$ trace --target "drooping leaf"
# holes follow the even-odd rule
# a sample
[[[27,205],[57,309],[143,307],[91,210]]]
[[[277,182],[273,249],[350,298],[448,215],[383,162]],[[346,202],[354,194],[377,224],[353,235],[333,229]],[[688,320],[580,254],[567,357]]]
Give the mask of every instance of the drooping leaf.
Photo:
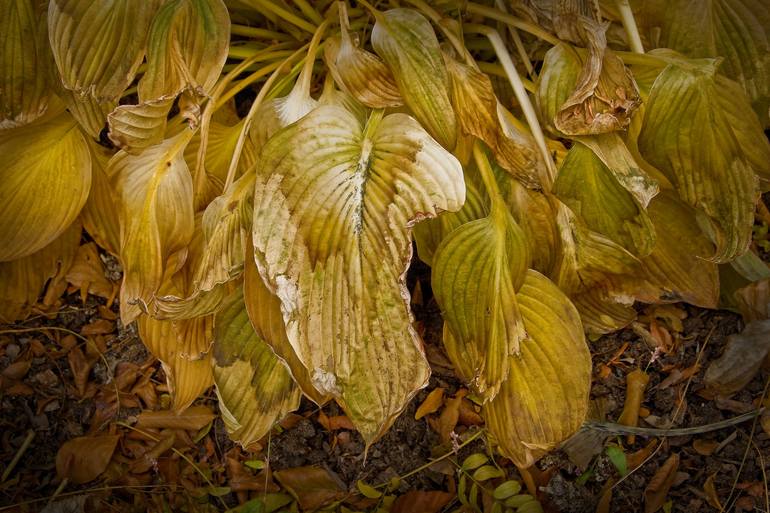
[[[526,242],[523,232],[504,207],[497,209],[493,203],[492,214],[488,217],[462,225],[447,236],[435,253],[432,274],[432,288],[445,320],[461,353],[475,372],[470,381],[474,391],[486,401],[494,397],[510,371],[509,357],[519,355],[521,342],[527,337],[515,296],[523,281],[529,265]]]
[[[755,174],[766,174],[770,160],[761,161],[753,155],[770,151],[770,146],[760,129],[755,117],[735,117],[733,111],[751,113],[745,97],[735,83],[716,75],[716,66],[713,61],[707,60],[668,66],[654,83],[645,112],[644,122],[638,142],[642,155],[674,184],[681,199],[703,212],[714,233],[716,250],[713,254],[699,255],[717,262],[726,262],[744,253],[750,244],[754,214],[754,204],[758,196],[758,181]]]
[[[55,281],[59,278],[63,279],[76,255],[81,237],[82,228],[79,222],[75,221],[58,237],[48,245],[28,256],[6,262],[0,262],[0,323],[11,323],[22,320],[28,316],[36,303],[46,282],[50,279]]]
[[[276,422],[299,406],[300,392],[286,368],[265,342],[255,332],[249,320],[243,298],[243,290],[239,289],[228,297],[215,318],[214,367],[214,380],[217,387],[217,394],[230,437],[246,447],[264,437]]]
[[[418,220],[434,216],[443,210],[458,211],[466,193],[460,164],[407,115],[376,112],[364,127],[354,115],[338,106],[324,105],[274,135],[262,150],[254,198],[254,235],[255,255],[259,270],[269,289],[279,297],[288,338],[299,359],[311,373],[314,387],[320,392],[333,394],[369,444],[384,432],[414,393],[425,384],[429,371],[418,336],[412,327],[404,276],[411,254],[410,227]]]
[[[510,373],[496,397],[482,407],[482,414],[490,434],[498,445],[500,452],[521,467],[527,467],[544,454],[576,431],[584,421],[588,408],[591,373],[591,359],[578,313],[567,297],[550,280],[530,269],[516,297],[529,338],[522,342],[519,356],[509,357]]]
[[[64,87],[82,96],[88,95],[100,102],[116,101],[133,80],[144,55],[147,33],[160,0],[136,2],[131,0],[114,0],[99,2],[84,0],[54,0],[49,3],[48,14],[48,29],[51,48]]]
[[[187,89],[198,96],[207,96],[218,78],[226,59],[229,44],[230,22],[228,10],[222,0],[173,0],[164,4],[155,15],[147,37],[147,69],[138,86],[138,91],[140,103],[174,98]]]
[[[524,232],[531,257],[531,268],[545,274],[550,273],[554,263],[560,243],[553,208],[546,195],[539,191],[527,189],[516,181],[510,181],[506,197],[506,201],[513,216]]]
[[[0,130],[22,125],[33,121],[45,113],[48,104],[48,94],[47,80],[48,68],[46,54],[48,46],[43,28],[43,14],[33,0],[3,0],[0,4],[0,10],[3,14],[0,20],[0,68]]]
[[[185,130],[177,135],[147,149],[139,155],[132,155],[123,151],[118,152],[109,162],[108,171],[119,200],[121,212],[121,230],[120,257],[125,272],[121,291],[121,316],[126,323],[136,318],[148,305],[160,287],[170,258],[175,253],[184,251],[192,236],[194,224],[192,200],[192,183],[189,171],[183,157],[183,150],[191,136],[191,131]]]
[[[391,72],[379,57],[361,48],[353,41],[347,28],[342,24],[340,37],[333,37],[326,40],[324,51],[324,59],[335,81],[342,90],[347,92],[364,105],[371,108],[400,107],[404,102]]]
[[[79,96],[72,91],[66,89],[60,85],[55,86],[56,93],[63,101],[69,111],[78,123],[83,132],[89,136],[92,140],[99,140],[101,132],[105,127],[108,115],[117,105],[117,101],[110,101],[102,103],[90,96]]]
[[[390,69],[406,106],[412,111],[419,122],[444,148],[451,150],[455,147],[457,135],[457,125],[454,112],[448,96],[449,79],[436,36],[429,21],[419,13],[410,9],[398,8],[377,15],[371,38],[373,47]]]
[[[146,147],[158,144],[164,139],[167,117],[173,102],[172,98],[155,102],[149,102],[137,105],[121,105],[111,111],[107,117],[109,128],[108,137],[117,147],[136,154]]]
[[[20,258],[34,253],[52,242],[70,226],[87,200],[91,184],[91,159],[88,147],[72,116],[65,111],[18,128],[0,132],[0,172],[2,176],[0,183],[0,240],[4,241],[0,247],[0,262]]]
[[[601,335],[614,332],[623,328],[635,320],[637,316],[632,304],[634,298],[630,296],[623,298],[626,302],[621,302],[619,297],[610,297],[601,289],[597,287],[571,297],[572,301],[579,313],[586,333],[597,335]]]
[[[655,243],[655,230],[646,211],[635,199],[616,179],[604,163],[587,146],[577,142],[572,148],[563,162],[553,186],[553,192],[576,214],[580,216],[590,230],[603,234],[637,256],[645,256],[651,252]]]
[[[83,484],[95,479],[106,470],[120,438],[120,435],[104,435],[100,436],[91,436],[77,437],[67,441],[59,448],[56,458],[56,469],[58,476],[62,479],[66,478],[74,484]]]
[[[445,53],[444,58],[450,78],[450,98],[455,109],[459,126],[464,133],[475,136],[485,142],[492,151],[497,163],[525,185],[533,188],[539,186],[539,179],[543,172],[544,166],[534,140],[530,135],[519,131],[507,122],[505,117],[501,112],[502,107],[495,94],[490,79],[483,73],[474,67],[461,63]]]
[[[120,243],[119,209],[117,203],[117,198],[106,171],[111,154],[107,149],[89,141],[89,147],[91,151],[92,175],[92,182],[88,198],[81,212],[80,216],[85,229],[94,240],[102,247],[114,255],[118,254]]]
[[[204,166],[209,179],[217,184],[217,191],[220,195],[226,180],[230,163],[238,138],[243,127],[244,120],[239,121],[234,124],[224,124],[215,120],[210,122],[208,128]],[[257,159],[256,152],[251,138],[246,138],[239,160],[235,178],[239,178],[254,166]],[[197,132],[185,152],[185,157],[191,169],[195,167],[201,140]]]

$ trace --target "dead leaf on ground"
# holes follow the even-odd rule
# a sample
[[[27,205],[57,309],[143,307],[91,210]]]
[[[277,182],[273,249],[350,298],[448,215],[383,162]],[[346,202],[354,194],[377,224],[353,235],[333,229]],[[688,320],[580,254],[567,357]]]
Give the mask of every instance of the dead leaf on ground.
[[[742,333],[729,336],[723,355],[709,365],[704,376],[704,381],[709,388],[723,395],[729,395],[742,389],[756,376],[765,358],[770,351],[770,320],[750,322],[745,328]]]
[[[67,441],[59,448],[56,459],[56,468],[58,476],[62,479],[66,478],[74,484],[82,484],[96,479],[107,468],[120,437],[116,435],[106,435],[108,436],[78,437]]]
[[[131,472],[140,474],[148,471],[152,468],[157,467],[158,461],[159,458],[173,447],[176,440],[176,438],[173,432],[167,434],[151,446],[131,464]]]
[[[467,394],[467,390],[461,388],[454,397],[446,400],[444,410],[442,411],[437,423],[436,428],[442,443],[449,443],[451,439],[451,434],[454,430],[459,420],[459,411],[462,399]]]
[[[346,489],[338,477],[325,469],[319,467],[305,466],[274,472],[274,476],[279,482],[299,503],[302,510],[314,510],[344,497],[346,493]]]
[[[67,281],[75,287],[81,290],[81,296],[84,300],[86,294],[90,293],[110,300],[114,295],[114,286],[105,276],[105,271],[95,243],[90,242],[80,246],[74,260],[65,277]]]
[[[705,493],[708,504],[717,509],[721,511],[724,510],[719,499],[714,482],[717,473],[712,473],[706,480],[704,484],[703,489]]]
[[[484,422],[481,416],[474,407],[473,403],[466,398],[463,398],[460,404],[458,423],[465,426],[482,425]]]
[[[442,406],[444,395],[444,388],[437,387],[429,393],[425,400],[419,405],[415,414],[415,419],[417,420],[429,414],[434,413]]]
[[[708,440],[699,438],[693,441],[693,449],[699,454],[703,456],[711,456],[715,451],[719,444],[716,440]]]
[[[90,372],[98,357],[90,356],[86,356],[80,348],[76,346],[71,349],[67,355],[69,365],[73,375],[73,380],[77,391],[78,397],[84,397],[86,392]]]
[[[80,332],[82,336],[101,335],[105,335],[111,333],[115,331],[115,322],[105,319],[98,319],[91,322],[83,327]]]
[[[31,360],[21,360],[15,362],[11,364],[7,367],[0,373],[3,377],[8,378],[14,380],[20,380],[26,375],[29,370],[31,366]]]
[[[633,453],[629,454],[627,457],[627,467],[629,472],[634,470],[645,462],[651,455],[658,444],[658,439],[653,439],[648,442],[646,446]]]
[[[664,504],[668,493],[675,480],[680,460],[678,454],[672,454],[657,471],[651,479],[644,492],[645,513],[654,513],[660,509]]]
[[[170,410],[152,411],[146,411],[141,413],[138,417],[136,427],[140,429],[154,428],[163,429],[177,429],[194,431],[198,431],[212,421],[216,416],[211,409],[205,406],[191,406],[186,410],[179,414],[177,414]]]
[[[411,491],[397,498],[389,513],[436,513],[442,510],[454,497],[454,495],[443,491]]]
[[[348,430],[354,431],[356,429],[350,420],[346,415],[327,416],[322,410],[318,415],[318,421],[327,431]]]

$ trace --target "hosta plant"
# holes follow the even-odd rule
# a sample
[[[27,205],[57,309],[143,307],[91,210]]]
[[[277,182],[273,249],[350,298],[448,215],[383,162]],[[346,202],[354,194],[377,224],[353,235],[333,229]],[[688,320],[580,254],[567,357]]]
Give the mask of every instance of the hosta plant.
[[[67,271],[83,230],[123,266],[119,309],[123,323],[137,322],[142,341],[163,363],[176,410],[183,410],[213,383],[230,436],[245,446],[258,441],[305,396],[319,405],[336,400],[369,445],[381,436],[431,375],[422,340],[414,324],[405,277],[414,253],[431,267],[431,289],[444,319],[443,346],[459,377],[479,400],[491,441],[519,466],[528,466],[579,428],[587,413],[591,368],[587,335],[607,334],[634,321],[633,303],[687,302],[708,308],[735,306],[743,288],[770,275],[751,247],[755,204],[770,179],[770,147],[765,136],[770,94],[770,6],[758,0],[673,0],[668,2],[454,1],[393,0],[386,2],[308,0],[0,0],[0,319],[8,323],[27,317],[47,279]]]

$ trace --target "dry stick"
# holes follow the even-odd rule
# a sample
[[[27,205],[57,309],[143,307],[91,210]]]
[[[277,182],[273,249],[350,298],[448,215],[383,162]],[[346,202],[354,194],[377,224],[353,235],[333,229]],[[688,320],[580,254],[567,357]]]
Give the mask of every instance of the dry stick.
[[[31,444],[36,434],[34,430],[29,430],[23,442],[17,451],[13,458],[4,471],[0,479],[0,484],[6,481],[21,458]]]
[[[673,437],[694,435],[706,433],[737,425],[756,418],[767,409],[763,407],[747,413],[731,418],[705,425],[685,428],[673,428],[669,429],[637,427],[605,422],[593,421],[585,422],[584,428],[620,435],[635,435],[661,437]]]
[[[166,484],[156,484],[154,485],[132,485],[110,486],[106,486],[84,489],[80,489],[69,492],[59,494],[58,497],[66,497],[76,495],[88,495],[86,494],[106,491],[130,489],[154,491],[156,489],[161,489],[172,488],[172,485]],[[18,503],[5,506],[0,506],[0,512],[17,508],[41,502],[50,502],[52,496],[33,499]]]
[[[616,0],[616,5],[619,10],[624,28],[629,38],[629,43],[633,52],[641,54],[645,53],[634,17],[634,15],[628,0]]]

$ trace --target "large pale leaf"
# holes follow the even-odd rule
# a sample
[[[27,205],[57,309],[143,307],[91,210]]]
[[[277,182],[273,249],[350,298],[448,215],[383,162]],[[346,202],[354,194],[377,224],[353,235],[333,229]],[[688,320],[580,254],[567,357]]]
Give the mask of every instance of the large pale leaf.
[[[756,147],[770,149],[755,117],[736,117],[732,111],[751,113],[746,98],[733,82],[717,76],[714,61],[705,60],[678,65],[669,65],[655,81],[645,112],[644,123],[638,140],[639,148],[644,158],[666,175],[684,201],[702,211],[714,232],[716,251],[712,254],[698,255],[719,262],[728,261],[744,253],[750,244],[754,213],[754,204],[758,196],[758,181],[754,173],[766,173],[770,161],[758,161]]]
[[[529,338],[521,343],[519,356],[508,356],[509,376],[494,399],[484,405],[481,412],[489,432],[502,454],[511,459],[520,467],[527,467],[577,430],[584,421],[588,407],[591,376],[591,359],[578,312],[567,297],[550,280],[530,269],[516,297]],[[444,330],[444,341],[447,352],[461,377],[468,379],[468,367],[449,330]]]
[[[74,259],[78,249],[82,230],[80,223],[76,221],[69,226],[61,235],[45,247],[30,255],[8,262],[0,262],[0,323],[11,323],[22,320],[30,314],[32,307],[36,304],[44,286],[49,279],[63,278]]]
[[[88,198],[81,212],[81,219],[85,229],[94,240],[103,248],[115,255],[119,254],[120,238],[119,207],[117,201],[117,197],[107,174],[107,168],[111,153],[105,148],[89,140],[89,147],[91,151],[92,173],[92,183]]]
[[[230,22],[228,11],[222,0],[171,0],[159,9],[150,28],[147,44],[147,69],[139,84],[138,91],[140,103],[173,98],[185,90],[189,90],[199,96],[207,96],[218,78],[226,59],[229,44]]]
[[[178,412],[183,411],[213,383],[211,356],[210,352],[213,341],[213,325],[214,319],[212,315],[198,317],[193,319],[166,321],[154,319],[143,314],[138,321],[139,334],[146,347],[161,361],[173,401],[173,409]]]
[[[52,242],[72,223],[87,200],[91,184],[91,159],[88,146],[75,121],[68,112],[61,113],[15,129],[0,132],[0,221],[0,261],[8,261],[34,253]]]
[[[633,307],[633,298],[629,297],[625,298],[625,302],[621,302],[617,299],[611,297],[602,290],[597,287],[570,298],[580,314],[585,332],[593,335],[601,335],[617,331],[628,325],[636,319],[637,315],[636,311]]]
[[[723,57],[722,73],[739,82],[752,102],[770,97],[770,4],[762,0],[674,0],[668,3],[662,17],[661,45],[677,50],[693,58],[712,57]],[[767,113],[763,111],[762,116],[767,120]]]
[[[192,200],[192,180],[183,156],[183,151],[192,134],[188,129],[179,134],[147,149],[137,156],[121,151],[110,160],[108,170],[120,203],[121,223],[120,258],[125,272],[121,292],[121,316],[126,323],[136,318],[147,306],[160,287],[170,257],[175,253],[184,251],[192,236],[194,224]]]
[[[48,69],[46,56],[47,42],[44,37],[45,33],[43,17],[34,0],[1,0],[0,5],[0,45],[0,101],[0,130],[29,123],[42,115],[46,110],[48,103],[47,77]]]
[[[220,406],[230,437],[246,448],[267,434],[274,424],[299,406],[300,392],[288,371],[266,343],[255,332],[249,320],[243,298],[243,292],[241,288],[230,296],[215,317],[214,345],[213,349],[214,365],[213,372]]]
[[[529,249],[531,260],[531,268],[545,274],[550,272],[556,259],[560,244],[553,207],[544,193],[528,189],[514,180],[510,182],[506,196],[506,201],[512,214],[524,232]]]
[[[532,137],[528,134],[519,131],[507,122],[501,111],[502,107],[495,94],[490,79],[483,73],[475,68],[457,61],[448,55],[444,55],[450,79],[450,97],[456,113],[459,126],[464,133],[472,135],[482,140],[490,147],[498,164],[527,186],[537,187],[544,168],[539,152]]]
[[[378,437],[394,420],[414,393],[427,382],[429,371],[419,337],[413,328],[404,276],[411,256],[410,227],[418,220],[431,217],[444,210],[457,211],[464,201],[465,191],[461,167],[455,158],[440,146],[410,116],[395,113],[382,118],[382,111],[376,111],[364,127],[354,115],[339,106],[323,105],[273,136],[262,151],[254,199],[254,233],[255,255],[260,272],[271,291],[279,297],[289,341],[303,364],[310,370],[316,390],[334,395],[369,444]]]
[[[254,260],[250,255],[246,259],[244,265],[244,301],[251,323],[258,337],[266,342],[277,356],[284,362],[293,378],[304,394],[320,407],[331,399],[330,394],[319,392],[314,386],[310,371],[301,362],[288,339],[281,310],[281,301],[268,289],[259,273]]]
[[[377,15],[371,38],[374,49],[386,63],[392,72],[396,83],[406,105],[425,128],[439,143],[449,150],[454,149],[457,136],[456,118],[448,95],[449,79],[436,36],[428,20],[416,11],[409,9],[393,9]]]
[[[91,96],[99,102],[116,101],[133,80],[137,70],[143,59],[148,30],[160,1],[110,0],[94,2],[90,0],[51,0],[48,9],[48,23],[50,44],[63,85],[78,94]]]
[[[497,207],[493,204],[491,216],[462,225],[447,236],[436,251],[433,261],[432,288],[445,320],[464,356],[474,371],[471,381],[474,391],[488,401],[495,396],[510,370],[508,357],[520,354],[520,346],[526,335],[515,296],[523,281],[529,262],[524,234],[504,206]]]
[[[601,233],[637,256],[645,256],[651,252],[655,243],[655,230],[645,209],[639,203],[618,181],[610,170],[592,150],[580,143],[575,143],[562,164],[554,183],[553,192],[562,201],[576,214],[581,217],[589,229]]]

